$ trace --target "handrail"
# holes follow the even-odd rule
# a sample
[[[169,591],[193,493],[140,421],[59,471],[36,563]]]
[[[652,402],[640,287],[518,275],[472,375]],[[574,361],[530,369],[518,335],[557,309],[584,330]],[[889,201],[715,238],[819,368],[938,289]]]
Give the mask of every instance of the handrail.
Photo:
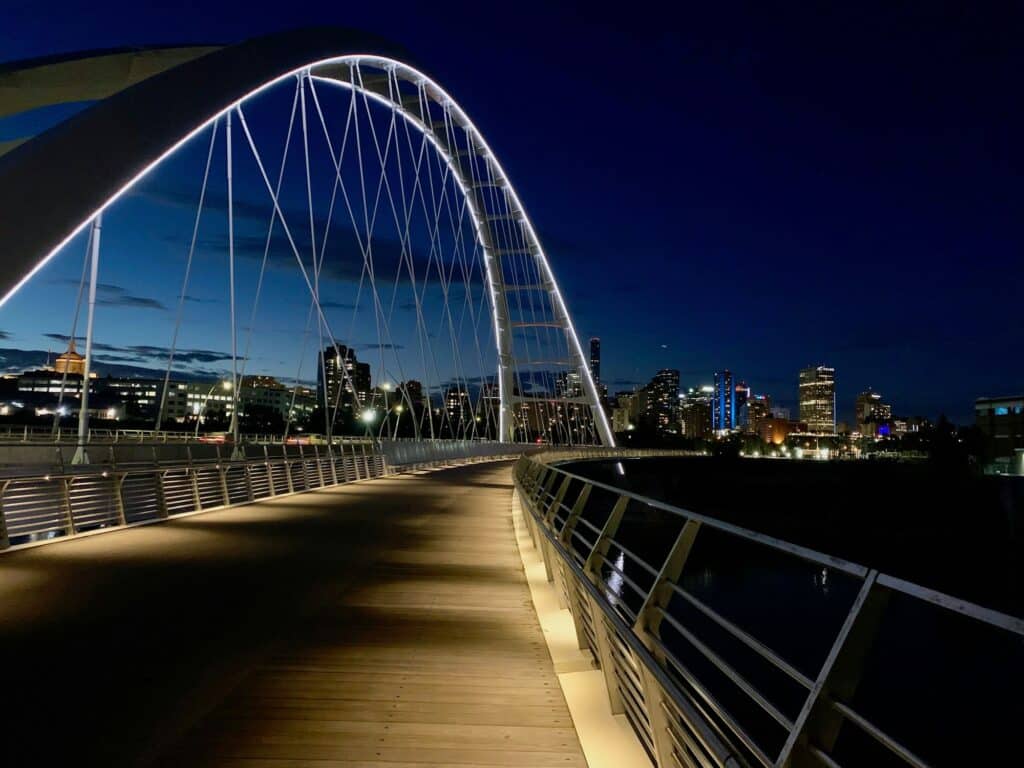
[[[842,727],[856,729],[908,766],[928,768],[919,754],[856,709],[852,694],[868,670],[865,650],[877,641],[883,621],[908,609],[907,599],[920,609],[965,618],[958,630],[983,643],[998,642],[1004,632],[1014,641],[1024,640],[1024,621],[837,558],[566,471],[559,463],[587,457],[625,458],[643,454],[633,451],[597,449],[588,451],[548,451],[522,456],[514,468],[516,495],[534,543],[541,549],[547,574],[571,612],[580,645],[590,649],[603,673],[613,713],[624,713],[659,768],[721,768],[758,765],[780,768],[797,764],[840,765],[835,738]],[[703,568],[735,540],[763,548],[791,561],[821,566],[825,578],[847,580],[836,598],[845,614],[841,624],[823,624],[815,615],[806,618],[819,623],[820,662],[788,658],[734,618],[727,617],[688,587],[698,575],[686,570],[694,544],[705,541]],[[645,507],[666,512],[678,538],[662,562],[648,562],[642,555],[644,547],[623,547],[618,541]],[[583,518],[596,487],[609,492],[615,501],[602,528]],[[638,593],[644,604],[630,626],[633,610],[624,605],[618,591],[625,586]],[[630,576],[642,572],[655,577],[650,589],[643,588]],[[595,541],[575,534],[580,521],[597,536]],[[751,679],[752,663],[773,673]],[[751,714],[759,710],[776,731],[771,732]],[[609,551],[620,551],[628,557],[618,566]],[[717,531],[726,537],[707,540],[708,531]],[[902,602],[893,604],[888,595],[898,594]],[[778,692],[788,684],[788,699]],[[811,674],[807,664],[821,665]],[[1024,654],[1024,643],[1012,645]],[[797,693],[803,702],[794,710]]]

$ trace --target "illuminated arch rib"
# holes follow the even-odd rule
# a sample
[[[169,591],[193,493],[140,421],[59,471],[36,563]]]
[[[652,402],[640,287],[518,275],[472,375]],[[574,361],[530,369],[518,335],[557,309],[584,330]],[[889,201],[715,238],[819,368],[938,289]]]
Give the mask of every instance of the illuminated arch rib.
[[[0,237],[5,269],[0,277],[1,304],[97,214],[186,141],[253,94],[303,72],[317,81],[354,89],[392,109],[427,137],[444,159],[466,197],[484,255],[497,339],[501,401],[500,435],[507,440],[512,432],[512,410],[520,398],[513,385],[513,333],[501,260],[504,254],[498,229],[512,225],[523,247],[516,253],[534,259],[557,324],[566,332],[572,368],[578,373],[583,395],[575,399],[590,407],[600,440],[610,446],[614,440],[576,333],[541,244],[508,178],[481,134],[458,105],[435,81],[407,63],[401,50],[380,39],[347,30],[311,30],[269,36],[202,55],[134,85],[18,147],[0,160],[0,211],[20,227],[5,227]],[[498,188],[506,204],[500,217],[490,211],[482,188]],[[454,126],[463,133],[463,143],[451,141]],[[364,70],[380,74],[364,78]]]

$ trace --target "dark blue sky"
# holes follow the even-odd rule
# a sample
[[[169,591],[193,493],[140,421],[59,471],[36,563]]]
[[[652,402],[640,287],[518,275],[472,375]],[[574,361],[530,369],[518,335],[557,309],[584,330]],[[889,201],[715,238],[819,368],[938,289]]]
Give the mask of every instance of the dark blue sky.
[[[628,3],[595,14],[596,6],[460,3],[283,5],[256,1],[206,4],[196,11],[170,3],[49,3],[7,2],[0,34],[0,55],[10,59],[119,45],[232,41],[283,28],[323,23],[350,26],[382,34],[404,45],[467,109],[502,160],[544,239],[581,334],[603,337],[604,378],[613,390],[645,382],[658,367],[679,367],[684,385],[709,382],[715,368],[728,367],[758,390],[791,405],[799,366],[822,360],[837,367],[841,417],[848,416],[856,392],[870,385],[884,393],[898,412],[969,419],[975,396],[1024,391],[1021,261],[1024,253],[1021,137],[1024,131],[1021,7],[891,3],[865,3],[849,8],[793,4],[787,9],[704,3],[669,13],[658,4]],[[10,306],[0,316],[0,328],[27,327],[32,310]]]

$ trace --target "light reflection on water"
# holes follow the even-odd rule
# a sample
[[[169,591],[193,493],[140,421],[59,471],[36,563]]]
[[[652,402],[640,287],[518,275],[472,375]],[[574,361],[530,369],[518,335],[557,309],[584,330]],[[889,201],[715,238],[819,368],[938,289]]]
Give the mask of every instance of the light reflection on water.
[[[619,572],[612,570],[607,581],[606,597],[610,603],[614,605],[620,602],[622,597],[623,579]],[[625,571],[625,563],[624,554],[620,551],[616,559],[614,564],[616,568],[623,572]]]

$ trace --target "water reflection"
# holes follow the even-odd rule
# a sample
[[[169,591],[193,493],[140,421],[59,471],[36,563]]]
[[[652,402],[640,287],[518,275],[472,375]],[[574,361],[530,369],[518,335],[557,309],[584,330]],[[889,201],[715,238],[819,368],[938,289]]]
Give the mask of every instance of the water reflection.
[[[820,573],[813,574],[812,579],[814,586],[820,590],[823,595],[827,596],[829,593],[829,572],[826,567],[822,567]]]
[[[607,581],[607,587],[605,592],[605,596],[612,605],[616,605],[621,602],[622,595],[623,579],[620,572],[624,572],[625,568],[624,554],[620,551],[615,561],[614,566],[619,572],[612,570]]]

